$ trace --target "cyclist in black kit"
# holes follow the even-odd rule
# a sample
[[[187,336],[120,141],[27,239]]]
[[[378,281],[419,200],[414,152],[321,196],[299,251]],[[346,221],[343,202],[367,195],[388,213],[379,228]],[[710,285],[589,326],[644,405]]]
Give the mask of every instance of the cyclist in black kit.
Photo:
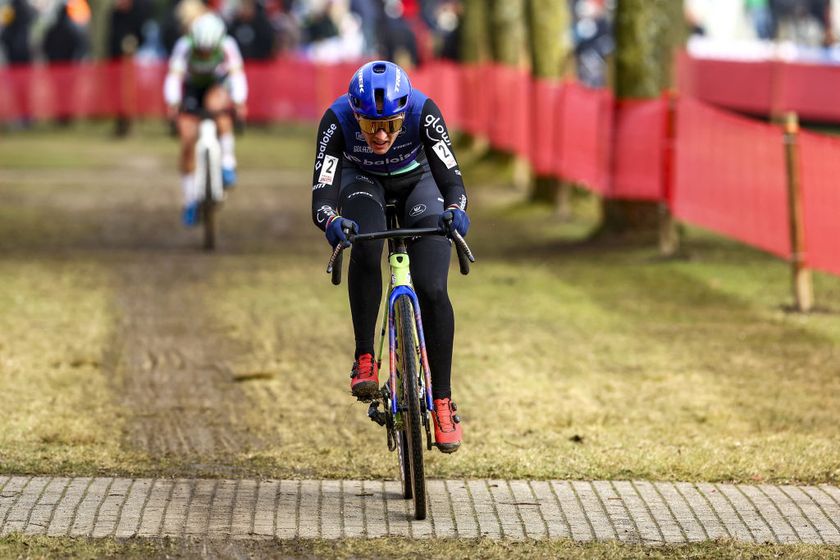
[[[367,232],[385,230],[385,197],[396,197],[402,225],[408,228],[436,227],[451,217],[451,228],[466,236],[470,222],[466,212],[467,200],[464,186],[445,123],[437,105],[419,90],[413,89],[405,72],[398,65],[384,61],[374,61],[364,65],[353,75],[347,94],[339,97],[326,111],[319,125],[313,180],[312,214],[315,224],[324,231],[330,244],[348,243],[346,231]],[[431,236],[413,239],[408,246],[413,284],[418,295],[426,331],[427,350],[432,374],[435,443],[442,452],[451,453],[459,448],[463,432],[451,398],[450,379],[454,331],[454,313],[446,290],[451,248],[448,238]],[[355,244],[351,252],[348,276],[349,297],[356,343],[355,358],[351,375],[351,392],[362,400],[372,398],[378,391],[378,373],[373,355],[377,315],[382,293],[381,260],[384,241],[368,241]]]

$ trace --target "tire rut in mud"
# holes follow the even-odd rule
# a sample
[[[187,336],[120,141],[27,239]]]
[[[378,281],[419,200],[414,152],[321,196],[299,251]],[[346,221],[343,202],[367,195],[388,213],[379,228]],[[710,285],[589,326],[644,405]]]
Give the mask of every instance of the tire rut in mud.
[[[116,298],[117,322],[114,340],[107,361],[121,405],[128,415],[126,426],[126,443],[132,450],[147,452],[150,456],[204,462],[245,451],[258,445],[257,439],[249,433],[245,416],[248,406],[245,395],[234,381],[228,363],[246,350],[224,335],[204,308],[203,280],[213,271],[215,260],[210,254],[176,254],[143,256],[121,264],[118,268]]]

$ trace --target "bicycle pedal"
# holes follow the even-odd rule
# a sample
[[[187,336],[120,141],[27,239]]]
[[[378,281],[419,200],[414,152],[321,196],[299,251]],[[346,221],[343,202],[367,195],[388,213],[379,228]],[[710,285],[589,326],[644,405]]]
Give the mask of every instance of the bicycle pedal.
[[[368,410],[368,417],[374,422],[381,426],[385,426],[386,422],[386,418],[384,413],[379,410],[379,401],[373,401],[370,406]]]

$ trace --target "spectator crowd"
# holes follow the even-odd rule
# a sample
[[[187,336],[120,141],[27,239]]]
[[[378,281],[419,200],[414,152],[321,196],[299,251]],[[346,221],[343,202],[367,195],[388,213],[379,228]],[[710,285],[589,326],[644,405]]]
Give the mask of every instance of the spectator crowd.
[[[105,46],[101,54],[111,58],[134,56],[151,59],[162,59],[169,55],[176,41],[197,15],[208,9],[216,11],[225,20],[230,34],[237,42],[245,59],[264,60],[280,55],[301,56],[318,62],[335,62],[377,56],[400,61],[408,66],[416,65],[425,57],[457,58],[457,33],[461,11],[461,0],[111,0],[107,18]],[[34,61],[59,62],[82,60],[93,56],[94,31],[88,0],[0,0],[0,59],[9,64],[26,64]]]
[[[772,41],[787,42],[805,47],[829,47],[835,42],[832,17],[832,4],[838,4],[836,0],[685,0],[686,17],[692,33],[696,35],[720,35],[713,29],[722,18],[728,20],[727,24],[732,26],[736,9],[741,11],[754,38],[764,41]],[[724,14],[726,9],[731,10],[728,18]]]
[[[319,62],[353,61],[373,57],[389,59],[409,68],[428,58],[459,59],[459,32],[463,11],[462,0],[109,0],[97,32],[92,24],[90,0],[0,0],[0,63],[14,64],[66,62],[94,58],[93,45],[98,45],[96,56],[116,59],[128,56],[149,60],[167,59],[176,41],[196,16],[209,8],[222,15],[245,60],[265,60],[280,56],[296,56]],[[832,30],[832,4],[840,4],[840,0],[684,0],[687,24],[693,35],[721,36],[720,30],[732,25],[732,15],[738,13],[742,28],[756,38],[819,48],[835,46],[835,35]],[[607,61],[614,47],[611,22],[617,0],[567,0],[571,17],[570,30],[558,30],[558,41],[564,33],[571,35],[579,80],[597,88],[605,85]]]

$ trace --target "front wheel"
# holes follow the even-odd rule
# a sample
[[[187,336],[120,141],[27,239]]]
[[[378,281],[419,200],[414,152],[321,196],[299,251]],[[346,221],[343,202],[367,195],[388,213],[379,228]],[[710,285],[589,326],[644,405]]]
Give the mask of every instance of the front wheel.
[[[397,431],[397,448],[400,470],[402,493],[404,499],[413,499],[413,487],[411,473],[410,451],[408,447],[408,443],[407,430],[404,428]]]
[[[203,223],[203,246],[205,250],[211,251],[215,249],[217,233],[217,217],[216,215],[217,205],[213,195],[212,182],[212,169],[210,156],[209,152],[206,152],[204,187],[204,198],[200,207],[202,223]]]
[[[401,470],[403,481],[403,494],[406,499],[414,497],[415,519],[424,520],[427,514],[426,493],[423,453],[422,426],[418,385],[419,362],[415,342],[415,324],[412,303],[407,294],[397,298],[395,306],[395,324],[397,331],[397,341],[399,376],[398,385],[398,405],[402,415],[402,428],[399,432],[399,447]]]

